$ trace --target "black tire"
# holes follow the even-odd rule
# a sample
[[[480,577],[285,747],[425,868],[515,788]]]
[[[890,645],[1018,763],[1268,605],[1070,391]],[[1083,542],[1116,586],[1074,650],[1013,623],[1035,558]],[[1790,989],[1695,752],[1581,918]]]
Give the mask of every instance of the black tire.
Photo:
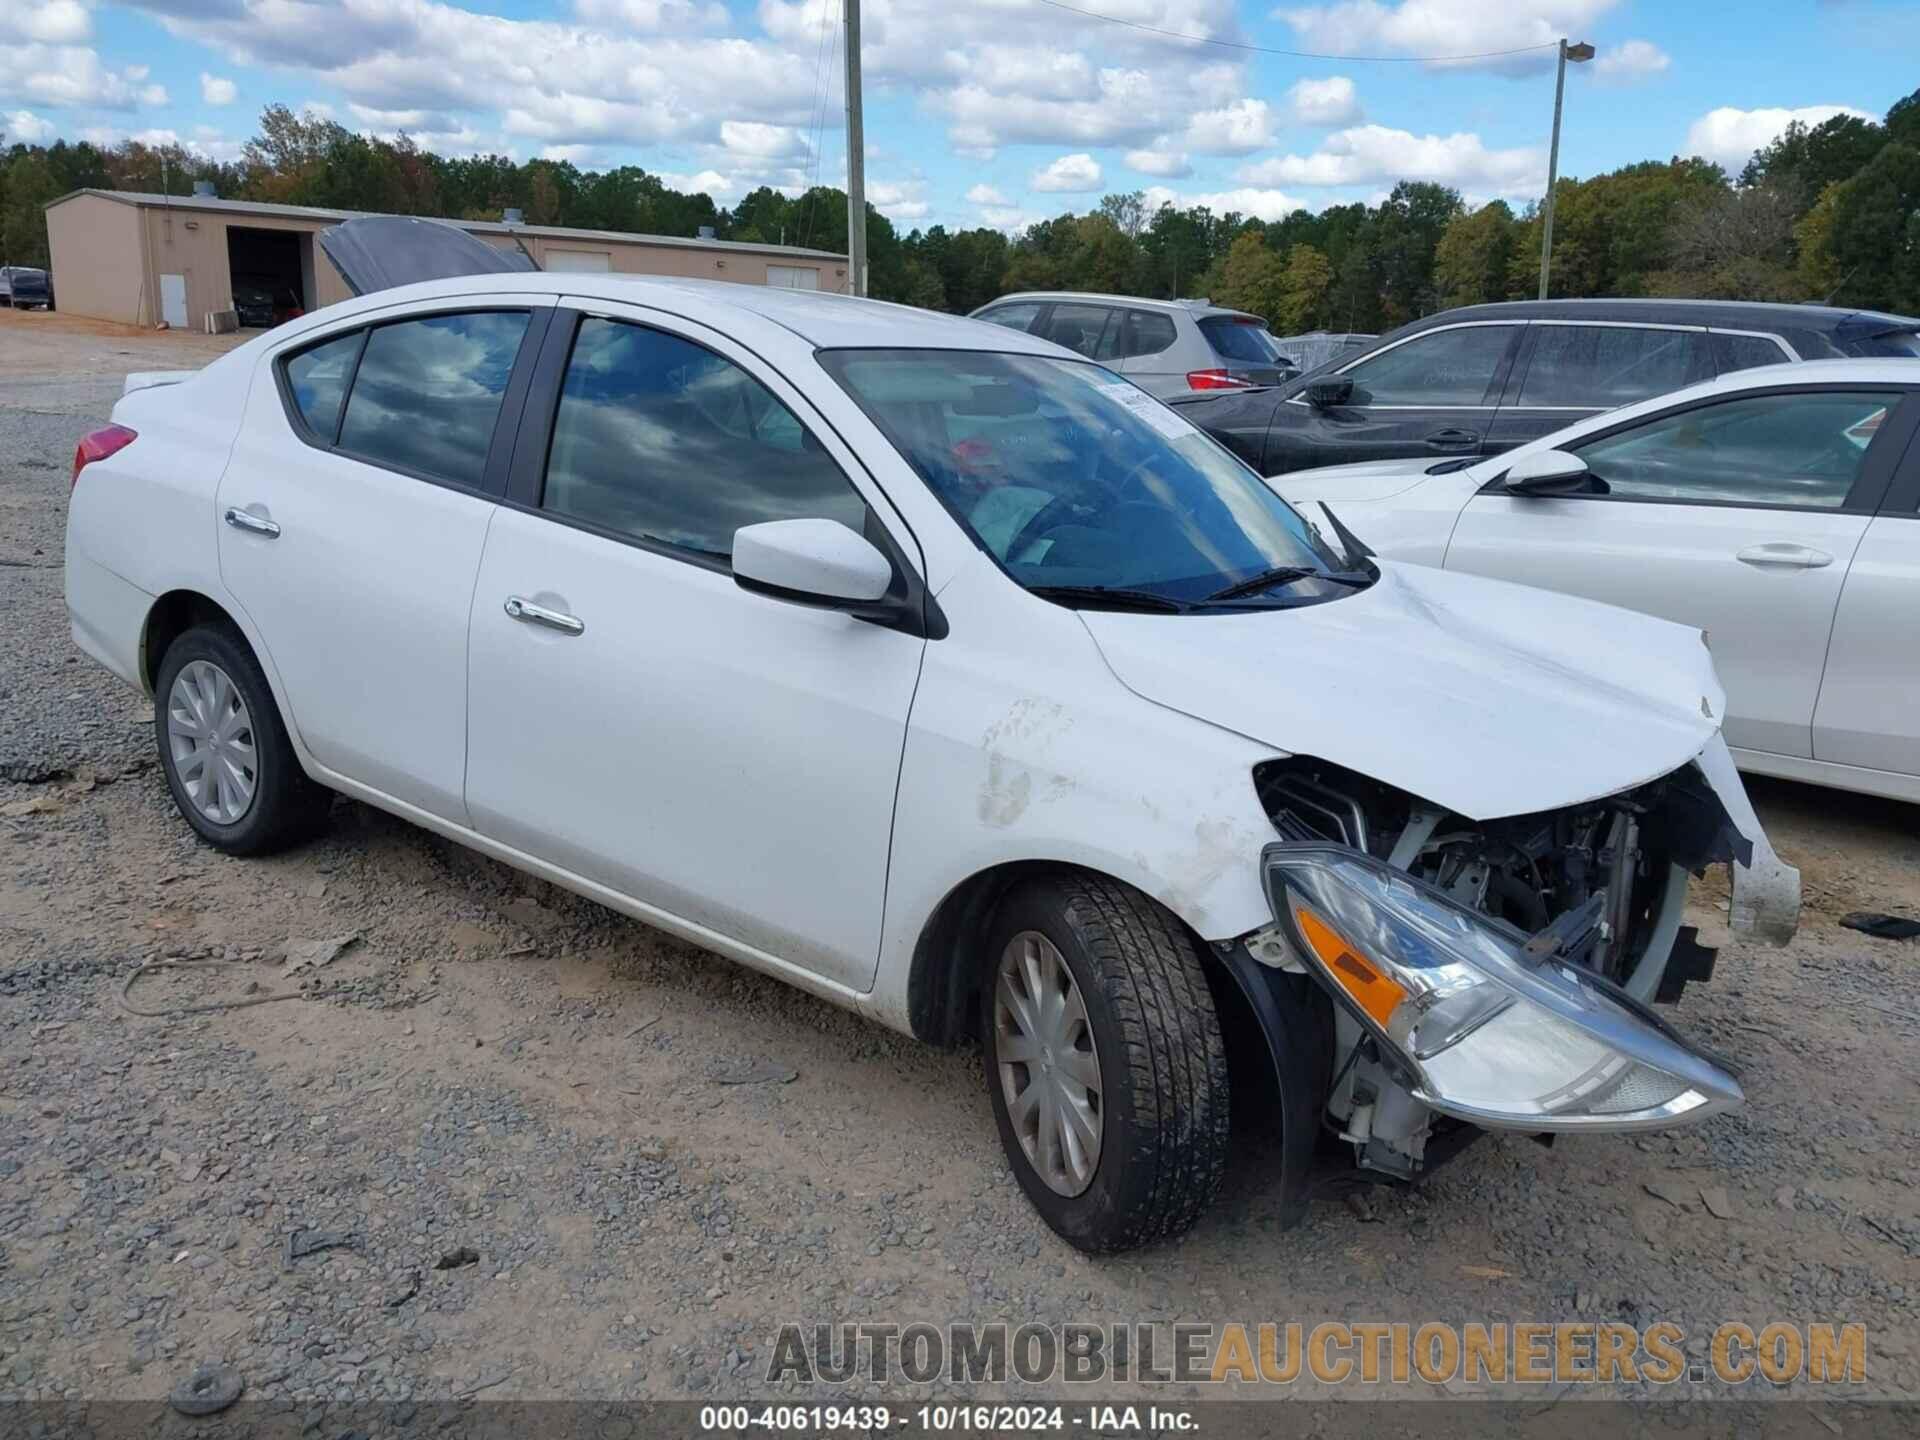
[[[311,837],[323,827],[333,795],[308,777],[298,763],[269,685],[250,647],[238,633],[224,625],[199,625],[184,632],[172,641],[162,658],[155,676],[154,725],[161,766],[179,811],[200,837],[219,850],[240,856],[272,853]],[[195,806],[175,765],[168,729],[168,700],[179,673],[195,661],[208,662],[227,675],[246,707],[254,753],[254,791],[251,804],[233,823],[222,823]]]
[[[1099,876],[1066,873],[1022,884],[1006,896],[989,928],[981,1009],[986,1081],[1002,1141],[1021,1187],[1047,1224],[1074,1247],[1094,1253],[1128,1250],[1186,1230],[1210,1206],[1223,1178],[1228,1143],[1229,1087],[1227,1056],[1219,1019],[1195,942],[1172,914],[1139,892]],[[1034,931],[1051,941],[1079,989],[1100,1070],[1102,1126],[1098,1159],[1091,1182],[1077,1195],[1065,1195],[1051,1187],[1022,1148],[1001,1078],[995,992],[1000,958],[1017,936]]]

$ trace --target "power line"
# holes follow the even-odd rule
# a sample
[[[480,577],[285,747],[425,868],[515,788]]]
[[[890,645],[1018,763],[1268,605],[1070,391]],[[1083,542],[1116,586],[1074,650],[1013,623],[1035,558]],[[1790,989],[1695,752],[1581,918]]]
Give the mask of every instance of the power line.
[[[1319,53],[1265,46],[1173,31],[1087,10],[1055,0],[1038,0],[1042,4],[1076,15],[1167,38],[1248,52],[1286,57],[1352,63],[1436,63],[1497,58],[1558,48],[1559,40],[1495,51],[1435,56],[1362,56]]]

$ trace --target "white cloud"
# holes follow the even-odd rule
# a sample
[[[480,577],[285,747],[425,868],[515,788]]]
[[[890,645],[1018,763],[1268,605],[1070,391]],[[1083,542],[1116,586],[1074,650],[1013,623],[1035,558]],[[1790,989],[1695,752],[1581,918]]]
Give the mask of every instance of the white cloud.
[[[1773,141],[1795,120],[1810,128],[1843,113],[1867,120],[1878,118],[1864,110],[1843,105],[1818,105],[1795,108],[1764,108],[1745,110],[1730,106],[1715,108],[1692,123],[1686,136],[1686,152],[1717,162],[1732,170],[1741,169],[1754,152]]]
[[[1185,132],[1185,144],[1195,151],[1205,154],[1247,154],[1274,144],[1271,112],[1267,102],[1257,99],[1243,99],[1225,107],[1199,112],[1192,117]]]
[[[704,29],[724,25],[728,18],[725,6],[717,3],[700,4],[692,0],[574,0],[573,10],[583,21],[600,24],[616,24],[643,33]]]
[[[146,65],[127,66],[117,71],[108,68],[94,51],[84,47],[30,43],[19,45],[0,45],[0,99],[11,98],[53,107],[79,106],[125,111],[144,106],[164,106],[169,99],[165,86],[150,82]]]
[[[985,183],[977,183],[967,190],[964,197],[967,202],[973,205],[1005,208],[1012,203],[1001,191]]]
[[[551,145],[542,148],[539,153],[541,159],[558,163],[568,163],[578,166],[585,166],[593,154],[595,146],[581,144],[573,145]]]
[[[914,221],[924,218],[930,211],[931,207],[925,198],[926,186],[924,181],[917,178],[903,181],[871,180],[866,186],[866,200],[891,219],[898,221]]]
[[[1163,178],[1183,178],[1192,174],[1192,166],[1186,153],[1153,148],[1132,150],[1125,153],[1124,162],[1128,168],[1142,174]]]
[[[1364,125],[1333,133],[1313,154],[1280,156],[1241,167],[1235,178],[1252,185],[1344,186],[1393,183],[1403,179],[1432,181],[1491,195],[1531,195],[1545,188],[1545,154],[1535,147],[1489,150],[1476,133],[1422,136],[1377,125]]]
[[[200,86],[203,102],[215,106],[224,106],[234,102],[238,93],[236,84],[232,79],[218,76],[203,71],[200,75]]]
[[[760,122],[727,120],[720,125],[720,143],[730,153],[763,159],[794,159],[810,157],[812,151],[806,136],[796,127],[768,124]]]
[[[1102,169],[1089,153],[1063,155],[1032,174],[1029,184],[1034,191],[1054,193],[1084,193],[1097,190],[1102,182]]]
[[[11,7],[0,19],[0,37],[56,45],[73,45],[86,40],[91,33],[90,17],[85,7],[76,0],[43,0],[42,4],[29,0],[11,0]]]
[[[1476,56],[1481,58],[1446,62],[1446,68],[1488,69],[1517,73],[1541,70],[1555,62],[1554,43],[1563,37],[1582,39],[1618,0],[1402,0],[1397,5],[1376,0],[1338,0],[1325,6],[1276,9],[1272,17],[1289,24],[1305,49],[1345,55]],[[1540,47],[1506,55],[1522,47]]]
[[[7,143],[42,144],[52,141],[58,129],[53,123],[29,111],[22,109],[0,116],[0,129]]]
[[[1349,77],[1332,76],[1321,79],[1304,79],[1292,86],[1287,93],[1292,118],[1299,124],[1331,127],[1356,124],[1363,118],[1354,83]]]
[[[681,191],[707,194],[718,204],[729,203],[744,193],[744,187],[731,177],[710,169],[691,174],[662,172],[660,178],[668,186]]]
[[[1594,63],[1595,77],[1604,82],[1619,84],[1635,83],[1666,72],[1672,65],[1671,57],[1657,45],[1641,39],[1630,39],[1616,46],[1602,50]]]
[[[1307,202],[1276,189],[1256,187],[1244,187],[1223,191],[1203,193],[1184,193],[1161,185],[1146,188],[1145,201],[1149,214],[1156,212],[1165,203],[1181,210],[1202,205],[1219,215],[1235,212],[1264,221],[1281,220],[1296,210],[1312,208]]]

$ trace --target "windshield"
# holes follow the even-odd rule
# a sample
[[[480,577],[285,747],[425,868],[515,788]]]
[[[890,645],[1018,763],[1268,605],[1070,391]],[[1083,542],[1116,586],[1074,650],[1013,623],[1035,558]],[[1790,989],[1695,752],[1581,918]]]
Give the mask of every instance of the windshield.
[[[1920,357],[1920,329],[1893,329],[1857,340],[1849,348],[1849,355],[1867,357],[1890,357],[1899,358]]]
[[[1320,580],[1341,565],[1303,518],[1271,491],[1254,472],[1170,408],[1098,365],[1040,356],[917,350],[823,351],[818,358],[900,451],[965,529],[1017,582],[1031,589],[1122,590],[1183,605],[1209,602],[1270,572],[1299,570],[1268,597],[1293,603],[1342,593],[1341,585]]]

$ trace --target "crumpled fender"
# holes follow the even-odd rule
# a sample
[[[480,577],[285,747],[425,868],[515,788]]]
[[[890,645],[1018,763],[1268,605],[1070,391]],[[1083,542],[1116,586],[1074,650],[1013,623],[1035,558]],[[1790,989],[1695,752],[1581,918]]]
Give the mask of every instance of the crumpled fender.
[[[1799,869],[1784,862],[1773,849],[1750,802],[1723,736],[1717,735],[1695,760],[1697,765],[1726,810],[1729,819],[1752,844],[1752,855],[1746,864],[1733,863],[1729,926],[1733,931],[1773,945],[1785,945],[1796,933],[1803,896]]]

